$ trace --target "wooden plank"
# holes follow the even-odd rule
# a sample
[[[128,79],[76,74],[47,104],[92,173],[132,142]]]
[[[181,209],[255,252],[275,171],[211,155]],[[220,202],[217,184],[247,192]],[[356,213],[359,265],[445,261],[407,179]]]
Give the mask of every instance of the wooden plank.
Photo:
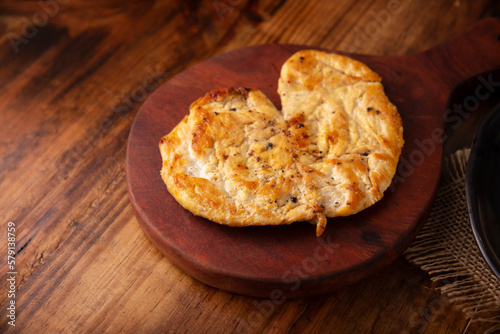
[[[258,332],[304,331],[446,333],[481,332],[488,324],[470,323],[438,293],[425,274],[401,259],[380,274],[333,294],[314,298],[291,300],[269,306],[266,300],[234,295],[210,288],[185,275],[167,261],[144,235],[133,215],[126,192],[124,164],[128,132],[138,108],[144,101],[142,90],[154,82],[163,82],[190,66],[221,52],[248,45],[273,42],[307,44],[350,52],[384,55],[400,55],[422,51],[456,36],[480,18],[499,12],[498,3],[491,1],[451,1],[435,2],[399,1],[402,11],[392,16],[390,22],[364,41],[360,32],[374,23],[374,15],[387,8],[389,1],[337,1],[331,5],[323,1],[269,0],[259,2],[216,0],[203,3],[162,1],[123,2],[110,0],[96,2],[55,0],[60,6],[38,30],[15,50],[12,43],[13,33],[22,38],[28,23],[44,22],[43,9],[38,1],[3,1],[0,7],[0,121],[2,128],[0,143],[0,227],[13,220],[17,225],[17,258],[16,328],[7,325],[6,306],[9,301],[6,284],[0,286],[0,329],[21,332],[125,331],[148,332],[219,332],[223,331]],[[227,8],[222,20],[214,6],[221,3]],[[7,269],[4,260],[0,266],[0,279],[5,282]],[[0,243],[0,254],[6,254],[6,242]]]

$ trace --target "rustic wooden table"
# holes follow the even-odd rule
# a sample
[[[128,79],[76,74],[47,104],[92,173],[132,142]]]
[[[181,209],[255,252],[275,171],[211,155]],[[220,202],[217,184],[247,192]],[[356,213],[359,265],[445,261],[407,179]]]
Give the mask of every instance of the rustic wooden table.
[[[87,332],[192,333],[210,332],[423,333],[482,333],[485,324],[468,321],[436,288],[425,273],[401,256],[382,273],[371,276],[331,294],[303,299],[271,300],[236,295],[209,287],[190,278],[170,263],[153,245],[141,230],[130,205],[125,177],[125,165],[127,138],[135,115],[144,101],[157,87],[185,69],[209,57],[244,46],[267,43],[286,43],[310,45],[341,51],[379,55],[402,55],[423,51],[456,36],[483,18],[500,14],[500,5],[495,1],[450,0],[442,1],[390,0],[360,1],[300,1],[296,0],[123,1],[46,0],[34,1],[7,1],[0,2],[0,122],[2,130],[0,141],[0,209],[1,243],[0,331],[59,333]]]

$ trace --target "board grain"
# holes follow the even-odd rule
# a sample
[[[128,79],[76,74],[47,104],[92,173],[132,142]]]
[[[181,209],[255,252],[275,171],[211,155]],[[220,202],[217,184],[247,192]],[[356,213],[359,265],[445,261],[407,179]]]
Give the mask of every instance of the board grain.
[[[4,260],[0,262],[0,281],[7,282],[7,221],[16,223],[16,327],[8,325],[8,284],[0,284],[0,332],[13,333],[314,333],[448,333],[485,333],[492,323],[472,321],[439,291],[439,283],[431,281],[427,274],[401,256],[381,271],[329,294],[306,298],[284,299],[258,298],[229,293],[196,281],[173,265],[151,242],[140,227],[130,204],[125,177],[126,147],[133,120],[144,101],[160,85],[184,70],[222,53],[252,45],[277,43],[313,46],[350,53],[384,56],[401,56],[415,54],[450,40],[483,19],[500,15],[500,2],[493,0],[372,0],[303,1],[299,0],[181,0],[54,0],[32,1],[4,0],[0,3],[0,193],[0,251]],[[450,152],[467,144],[473,133],[480,107],[458,126],[454,120],[444,150]],[[436,77],[450,87],[470,70],[482,70],[481,58],[460,65],[457,73],[446,80],[436,73]],[[449,105],[463,103],[466,96],[473,95],[479,81],[476,77],[451,95]],[[461,59],[461,53],[444,55],[442,60]],[[16,44],[11,38],[26,36],[26,43]],[[494,98],[481,101],[481,106],[494,103]],[[45,21],[43,6],[52,10]],[[28,24],[35,24],[35,28],[26,35]],[[467,43],[461,50],[470,52]],[[441,57],[435,53],[433,62]]]
[[[273,44],[252,46],[221,54],[195,65],[176,76],[160,87],[143,105],[136,117],[130,133],[127,152],[127,179],[130,198],[140,223],[146,234],[167,258],[191,276],[207,284],[227,291],[266,298],[274,293],[287,297],[304,297],[332,292],[380,270],[394,261],[408,246],[429,213],[439,181],[445,123],[452,115],[446,111],[446,102],[454,86],[469,77],[500,66],[499,20],[490,19],[480,23],[456,39],[421,54],[398,57],[387,57],[353,54],[349,56],[362,61],[381,76],[388,97],[396,105],[403,120],[405,144],[396,176],[381,201],[360,213],[347,217],[329,219],[325,232],[317,239],[313,225],[295,223],[288,226],[233,228],[212,223],[183,209],[168,192],[160,177],[161,161],[158,149],[159,139],[171,130],[186,114],[191,103],[211,90],[227,87],[255,87],[260,89],[280,108],[280,102],[276,90],[281,66],[288,57],[306,46]]]

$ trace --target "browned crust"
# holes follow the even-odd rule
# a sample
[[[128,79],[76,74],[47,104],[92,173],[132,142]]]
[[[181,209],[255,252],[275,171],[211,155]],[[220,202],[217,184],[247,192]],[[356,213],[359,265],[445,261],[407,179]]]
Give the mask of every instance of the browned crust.
[[[295,54],[283,65],[278,90],[282,98],[283,112],[278,111],[259,89],[233,88],[213,90],[191,104],[189,116],[185,117],[172,132],[162,138],[159,145],[163,161],[161,175],[169,191],[183,207],[196,214],[221,224],[236,226],[289,224],[295,221],[310,221],[317,225],[317,236],[322,233],[326,225],[326,217],[343,216],[356,213],[378,201],[391,182],[403,146],[402,123],[396,108],[388,99],[384,93],[380,77],[365,65],[347,57],[305,49]]]

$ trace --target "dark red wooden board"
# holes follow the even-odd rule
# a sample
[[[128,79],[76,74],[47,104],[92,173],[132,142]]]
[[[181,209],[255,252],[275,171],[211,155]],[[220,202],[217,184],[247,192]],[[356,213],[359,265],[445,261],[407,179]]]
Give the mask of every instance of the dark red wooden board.
[[[188,112],[189,104],[210,90],[232,86],[253,87],[260,89],[281,109],[281,104],[276,91],[280,68],[286,59],[297,50],[312,47],[292,45],[263,45],[247,47],[222,54],[198,64],[172,78],[151,95],[139,110],[129,135],[127,154],[127,181],[130,199],[140,224],[146,234],[165,256],[186,273],[207,284],[228,291],[267,298],[300,297],[327,293],[358,280],[386,266],[403,253],[413,239],[430,211],[439,180],[442,154],[442,135],[445,122],[459,122],[460,110],[447,112],[447,99],[453,87],[466,78],[500,66],[500,20],[491,18],[481,22],[455,40],[420,54],[398,57],[371,56],[355,54],[349,56],[364,62],[381,76],[387,95],[398,108],[403,120],[405,143],[397,174],[382,200],[370,208],[350,217],[329,219],[327,228],[320,238],[315,237],[315,226],[305,223],[296,223],[286,226],[234,228],[219,225],[194,215],[182,208],[168,192],[160,177],[161,159],[158,148],[159,139],[169,132]]]

